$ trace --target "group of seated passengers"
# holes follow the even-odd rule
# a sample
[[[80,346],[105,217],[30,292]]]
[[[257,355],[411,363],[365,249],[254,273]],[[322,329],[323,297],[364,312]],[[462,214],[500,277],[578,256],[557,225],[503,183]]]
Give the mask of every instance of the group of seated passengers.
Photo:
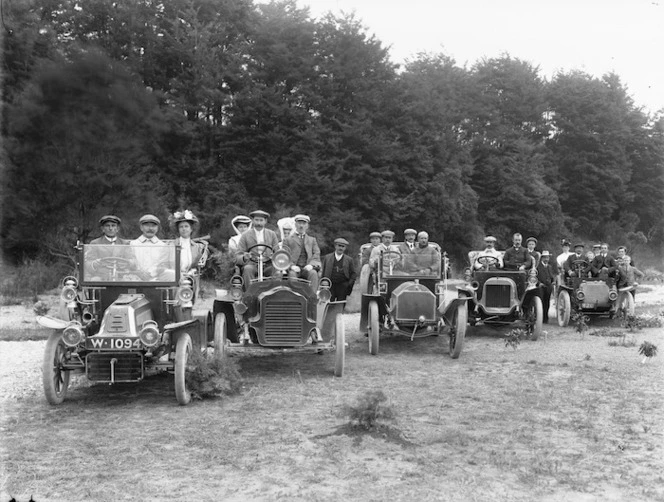
[[[372,247],[365,249],[368,255],[368,264],[372,269],[376,269],[381,255],[383,256],[383,270],[384,274],[433,275],[440,274],[441,266],[441,255],[437,248],[429,244],[429,234],[425,231],[418,232],[411,228],[404,230],[404,242],[397,245],[393,243],[395,233],[389,229],[380,233],[374,232],[370,234]],[[379,236],[381,241],[377,242]]]
[[[162,225],[158,217],[147,213],[138,220],[142,235],[130,241],[118,237],[121,219],[114,215],[103,216],[99,221],[103,235],[91,241],[86,253],[86,261],[93,269],[92,280],[101,280],[101,268],[109,268],[104,266],[102,260],[110,258],[119,258],[127,264],[126,269],[139,271],[153,281],[173,281],[175,277],[175,259],[171,250],[166,246],[173,244],[180,247],[180,273],[196,276],[199,266],[203,266],[207,257],[207,246],[205,242],[199,242],[192,239],[192,234],[198,224],[198,218],[189,210],[175,212],[169,219],[172,227],[179,235],[174,241],[166,242],[159,239],[156,235]]]

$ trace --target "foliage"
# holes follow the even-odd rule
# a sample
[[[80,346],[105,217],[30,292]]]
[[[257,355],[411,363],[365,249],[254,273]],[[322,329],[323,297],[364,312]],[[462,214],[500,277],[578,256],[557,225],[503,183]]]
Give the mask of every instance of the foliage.
[[[657,356],[657,346],[648,341],[644,341],[639,348],[639,354],[647,358],[651,358]]]
[[[571,321],[575,326],[575,330],[580,333],[584,334],[589,329],[589,325],[590,317],[582,313],[578,312],[571,315]]]
[[[529,335],[525,329],[519,328],[513,328],[504,338],[504,342],[506,347],[510,347],[514,350],[516,350],[522,339],[526,339]]]
[[[381,420],[392,420],[396,417],[394,410],[383,391],[379,390],[375,391],[366,391],[363,395],[359,396],[355,405],[346,405],[342,411],[343,415],[349,417],[352,423],[356,424],[365,429],[373,429]]]
[[[242,380],[239,371],[239,366],[236,360],[227,356],[219,358],[207,353],[202,353],[194,351],[190,357],[188,365],[188,370],[186,374],[186,383],[194,399],[202,399],[238,394],[241,389]]]
[[[0,283],[0,293],[4,298],[5,304],[10,304],[12,298],[17,300],[12,303],[20,303],[20,298],[33,297],[45,291],[57,287],[63,277],[71,273],[71,269],[63,264],[54,264],[42,259],[37,259],[27,258],[17,267],[13,271],[3,267],[2,281]]]
[[[33,306],[33,312],[38,316],[46,315],[50,309],[49,305],[46,302],[42,301],[37,301]]]

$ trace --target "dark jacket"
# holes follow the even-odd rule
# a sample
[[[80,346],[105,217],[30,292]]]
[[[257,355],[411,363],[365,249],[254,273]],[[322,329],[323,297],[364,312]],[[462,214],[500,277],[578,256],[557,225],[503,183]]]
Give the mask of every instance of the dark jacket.
[[[343,273],[346,279],[349,283],[349,287],[352,288],[357,276],[354,260],[348,255],[344,254],[342,257],[342,261]],[[322,266],[321,277],[331,278],[335,259],[335,253],[333,252],[324,256],[322,260]]]

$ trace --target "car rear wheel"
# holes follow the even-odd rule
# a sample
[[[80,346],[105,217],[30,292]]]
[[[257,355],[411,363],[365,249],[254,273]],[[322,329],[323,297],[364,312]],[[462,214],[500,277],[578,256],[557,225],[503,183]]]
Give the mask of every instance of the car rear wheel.
[[[337,377],[342,377],[344,372],[345,362],[345,331],[342,314],[337,314],[335,318],[335,364],[334,375]]]
[[[223,359],[226,354],[227,334],[227,328],[226,317],[224,313],[219,313],[215,316],[214,327],[214,356],[218,359]]]
[[[566,327],[569,323],[571,312],[571,302],[569,294],[567,290],[561,290],[558,296],[556,305],[558,326],[562,327]]]
[[[58,331],[54,331],[49,337],[46,344],[42,366],[42,377],[44,390],[47,401],[53,405],[62,403],[67,394],[70,377],[70,371],[62,369],[66,359],[66,348],[62,339],[62,332]]]
[[[369,343],[369,350],[371,355],[377,355],[379,351],[379,310],[378,305],[376,301],[371,301],[368,306],[369,314],[369,331],[368,335]]]
[[[537,296],[532,298],[530,307],[529,320],[531,331],[531,339],[534,341],[538,340],[542,333],[543,327],[543,306],[541,298]]]
[[[192,343],[190,335],[186,333],[182,333],[179,337],[176,344],[175,367],[175,387],[176,399],[180,405],[187,405],[191,400],[191,393],[187,387],[186,382],[187,365],[192,352]]]
[[[449,354],[453,359],[457,359],[460,355],[463,348],[468,319],[468,307],[467,302],[462,302],[458,304],[455,312],[453,321],[450,332],[449,349]]]
[[[635,310],[635,305],[634,298],[630,292],[626,291],[627,292],[621,292],[618,301],[618,305],[617,314],[619,317],[630,316],[634,316]]]

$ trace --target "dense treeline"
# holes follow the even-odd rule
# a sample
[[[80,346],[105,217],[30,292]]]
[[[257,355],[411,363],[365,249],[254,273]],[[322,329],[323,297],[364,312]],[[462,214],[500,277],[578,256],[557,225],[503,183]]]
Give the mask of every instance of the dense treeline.
[[[6,257],[15,259],[40,253],[63,254],[76,242],[96,235],[98,217],[110,212],[125,219],[124,234],[134,237],[138,215],[150,211],[163,218],[177,208],[190,208],[201,217],[203,232],[212,234],[212,242],[220,247],[231,234],[230,219],[259,207],[279,217],[305,211],[312,216],[312,229],[325,249],[338,234],[360,244],[372,230],[423,228],[455,256],[480,245],[483,233],[493,233],[505,247],[514,231],[538,237],[541,243],[557,251],[560,237],[608,240],[613,243],[645,244],[658,253],[664,245],[664,120],[637,109],[617,74],[598,79],[577,71],[559,74],[549,82],[541,78],[537,67],[508,55],[482,60],[466,69],[445,54],[424,54],[400,68],[390,61],[388,50],[353,16],[313,18],[292,1],[256,5],[250,0],[29,0],[4,4],[3,145],[2,239]]]

